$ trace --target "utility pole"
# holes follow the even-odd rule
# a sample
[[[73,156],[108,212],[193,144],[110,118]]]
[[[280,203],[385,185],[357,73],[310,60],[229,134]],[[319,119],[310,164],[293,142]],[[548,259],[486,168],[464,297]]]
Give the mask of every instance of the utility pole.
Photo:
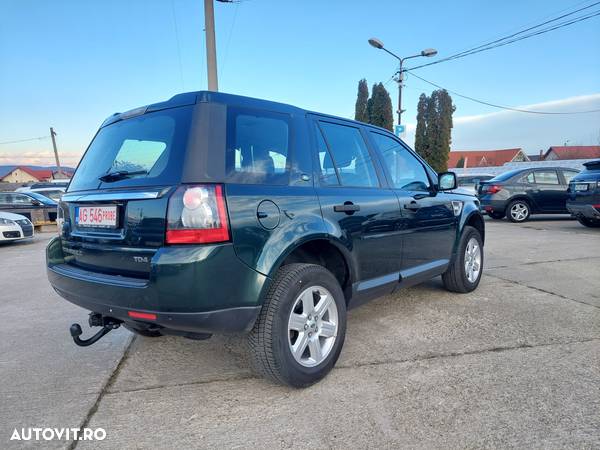
[[[215,29],[214,16],[214,7],[213,0],[204,0],[205,24],[206,46],[208,81],[208,90],[217,92],[218,90],[217,68],[216,51]]]
[[[57,168],[57,172],[59,176],[62,175],[62,172],[60,164],[58,152],[55,138],[56,134],[56,133],[53,128],[54,127],[50,127],[50,133],[52,141],[55,158],[55,160]]]
[[[399,71],[397,76],[398,90],[398,108],[397,112],[398,118],[398,125],[401,125],[401,116],[404,111],[402,108],[402,89],[403,87],[404,73],[402,65],[403,61],[401,58],[400,62],[400,66]]]

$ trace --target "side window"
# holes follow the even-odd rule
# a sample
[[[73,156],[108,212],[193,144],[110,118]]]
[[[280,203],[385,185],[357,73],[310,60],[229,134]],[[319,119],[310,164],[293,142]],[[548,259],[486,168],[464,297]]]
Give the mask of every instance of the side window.
[[[21,194],[14,194],[11,196],[9,196],[9,202],[7,202],[11,204],[26,205],[31,205],[33,200],[29,197],[25,195]]]
[[[579,173],[575,171],[566,170],[562,172],[565,179],[566,184],[569,184],[572,178],[576,176]]]
[[[534,184],[535,182],[534,173],[532,172],[522,178],[520,182]]]
[[[315,133],[317,141],[317,151],[320,165],[321,183],[325,185],[335,186],[340,184],[331,156],[324,139],[321,131],[315,122]]]
[[[288,160],[290,143],[290,121],[288,116],[283,114],[258,111],[240,110],[231,107],[228,111],[226,158],[226,174],[228,181],[232,182],[252,184],[287,184],[289,180]]]
[[[397,141],[387,136],[374,132],[370,132],[374,142],[377,148],[382,155],[385,163],[391,175],[393,186],[398,189],[420,191],[428,191],[430,186],[426,171],[422,164],[405,148]]]
[[[324,134],[324,137],[331,153],[331,161],[337,171],[340,181],[343,186],[363,187],[379,187],[379,184],[374,165],[359,129],[351,126],[341,125],[325,122],[320,122],[320,127]],[[322,169],[328,169],[328,168],[325,160]]]
[[[540,184],[559,185],[560,183],[556,171],[536,171],[535,174],[535,180],[536,184]]]

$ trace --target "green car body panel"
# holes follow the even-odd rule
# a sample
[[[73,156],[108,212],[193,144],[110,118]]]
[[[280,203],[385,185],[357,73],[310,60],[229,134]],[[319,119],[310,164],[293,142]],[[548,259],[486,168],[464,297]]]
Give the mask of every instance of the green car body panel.
[[[348,303],[352,306],[443,273],[456,253],[461,234],[466,224],[478,228],[483,238],[484,225],[476,198],[458,192],[433,190],[427,195],[417,196],[421,208],[415,212],[405,204],[413,195],[390,187],[389,173],[377,155],[368,133],[375,132],[397,139],[387,131],[355,122],[309,112],[296,107],[226,94],[200,92],[179,95],[167,102],[148,106],[139,111],[111,116],[102,126],[95,140],[102,139],[102,130],[138,118],[163,117],[167,122],[176,120],[181,139],[174,144],[161,176],[151,181],[142,176],[109,182],[82,180],[73,181],[59,205],[60,235],[47,245],[47,272],[51,285],[64,298],[88,310],[131,323],[129,311],[146,312],[156,315],[153,324],[168,329],[201,333],[232,333],[249,331],[257,318],[264,298],[279,267],[311,250],[312,257],[333,261]],[[273,172],[275,176],[286,181],[260,184],[229,177],[221,156],[230,145],[233,112],[249,115],[262,111],[273,120],[282,117],[289,128],[288,155],[285,173]],[[373,157],[380,188],[351,188],[323,186],[319,180],[314,123],[322,120],[358,127]],[[167,242],[169,203],[180,187],[193,185],[221,186],[229,238],[226,242],[181,244]],[[114,228],[85,228],[78,223],[78,208],[89,206],[116,206],[118,221]],[[362,206],[359,211],[348,213],[334,212],[349,196]],[[89,169],[89,149],[76,172],[83,174]],[[411,154],[422,163],[434,184],[438,176],[417,155]]]

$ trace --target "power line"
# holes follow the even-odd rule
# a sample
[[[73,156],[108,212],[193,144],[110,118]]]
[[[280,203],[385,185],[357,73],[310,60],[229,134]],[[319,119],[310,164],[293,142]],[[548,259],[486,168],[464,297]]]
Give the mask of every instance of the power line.
[[[507,110],[525,113],[545,115],[569,115],[582,114],[595,113],[600,112],[600,109],[590,110],[585,111],[563,112],[536,111],[517,108],[500,105],[477,99],[457,92],[446,88],[439,85],[435,83],[425,79],[411,72],[408,72],[413,76],[423,81],[440,89],[443,89],[450,93],[459,97],[467,99],[474,102],[497,108]]]
[[[584,7],[568,13],[562,15],[525,29],[504,37],[495,40],[455,54],[449,57],[453,59],[458,57],[466,53],[469,53],[475,50],[503,41],[527,32],[528,31],[535,29],[547,24],[557,21],[561,19],[577,13],[590,8],[596,5],[600,4],[600,1]]]
[[[182,90],[184,90],[184,83],[183,70],[181,54],[181,48],[180,43],[178,26],[175,8],[174,0],[171,0],[171,5],[175,36],[176,40],[178,60],[180,76],[181,86],[182,84]]]
[[[224,76],[226,64],[227,66],[228,55],[230,43],[235,25],[238,12],[238,10],[240,2],[238,1],[234,2],[230,0],[230,3],[235,3],[236,5],[234,12],[234,14],[229,32],[228,37],[226,44],[225,51],[225,55],[222,68],[222,76],[223,74]]]
[[[600,15],[600,11],[593,11],[577,17],[568,19],[557,24],[523,35],[522,34],[574,14],[581,11],[600,4],[600,1],[555,18],[504,37],[472,48],[461,52],[459,52],[442,59],[410,68],[406,70],[415,70],[424,67],[437,64],[451,60],[460,58],[491,49],[506,45],[535,36],[542,34],[580,22],[594,17]]]
[[[16,140],[12,141],[8,141],[0,142],[0,145],[11,144],[19,143],[24,142],[32,141],[37,140],[42,140],[47,139],[51,136],[47,135],[49,136],[44,136],[31,138]]]

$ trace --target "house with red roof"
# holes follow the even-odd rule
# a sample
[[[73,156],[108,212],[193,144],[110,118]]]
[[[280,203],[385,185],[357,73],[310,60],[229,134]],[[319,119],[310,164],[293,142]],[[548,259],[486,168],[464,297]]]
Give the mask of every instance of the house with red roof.
[[[544,160],[562,160],[585,159],[589,159],[600,158],[600,145],[596,146],[551,146],[545,153]]]
[[[3,174],[0,178],[0,182],[23,183],[44,181],[48,181],[54,178],[53,171],[49,169],[35,169],[25,166],[16,166],[11,170]]]
[[[529,161],[528,157],[521,148],[513,148],[511,149],[487,150],[461,150],[451,151],[449,155],[448,164],[449,169],[460,167],[468,168],[469,167],[494,167],[501,166],[509,162],[518,162]]]

